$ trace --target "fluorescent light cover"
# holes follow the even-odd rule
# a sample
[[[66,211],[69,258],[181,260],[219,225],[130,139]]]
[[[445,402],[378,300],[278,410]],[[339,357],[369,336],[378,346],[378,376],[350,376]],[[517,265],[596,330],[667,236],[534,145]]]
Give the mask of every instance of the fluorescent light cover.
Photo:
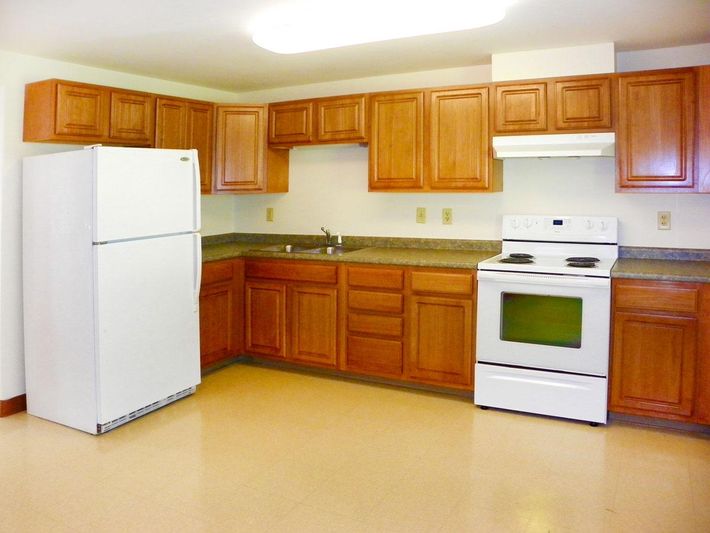
[[[465,30],[493,24],[503,19],[506,8],[513,0],[442,0],[428,1],[406,0],[360,0],[356,2],[339,2],[335,0],[299,0],[282,4],[264,13],[253,24],[252,41],[263,48],[280,54],[291,54],[417,36]]]

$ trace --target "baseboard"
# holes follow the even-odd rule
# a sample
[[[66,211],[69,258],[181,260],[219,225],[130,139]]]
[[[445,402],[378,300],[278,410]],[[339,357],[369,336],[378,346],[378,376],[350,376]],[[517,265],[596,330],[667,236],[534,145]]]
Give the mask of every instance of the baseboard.
[[[27,395],[23,394],[6,400],[0,400],[0,417],[6,417],[26,410],[26,396]]]

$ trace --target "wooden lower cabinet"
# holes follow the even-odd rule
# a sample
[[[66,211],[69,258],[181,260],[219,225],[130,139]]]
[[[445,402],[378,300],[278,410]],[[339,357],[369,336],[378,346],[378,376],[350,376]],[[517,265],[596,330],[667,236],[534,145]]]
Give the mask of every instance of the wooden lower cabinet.
[[[425,296],[412,296],[410,311],[410,349],[407,370],[408,377],[425,381],[451,385],[472,386],[473,354],[473,304],[471,300]]]
[[[290,323],[290,342],[289,357],[295,361],[320,364],[335,367],[337,362],[337,289],[332,287],[297,285],[289,288],[288,297],[290,304],[288,319]]]
[[[613,332],[611,362],[610,411],[689,422],[710,424],[710,395],[707,390],[710,383],[710,338],[707,332],[710,327],[710,284],[684,283],[642,280],[619,279],[613,281]]]
[[[201,366],[205,367],[240,354],[243,349],[243,305],[244,283],[244,262],[240,259],[204,263],[203,268],[202,284],[200,295],[200,348]]]
[[[265,355],[273,357],[286,358],[286,286],[282,283],[277,283],[246,281],[245,286],[245,348],[248,353]]]

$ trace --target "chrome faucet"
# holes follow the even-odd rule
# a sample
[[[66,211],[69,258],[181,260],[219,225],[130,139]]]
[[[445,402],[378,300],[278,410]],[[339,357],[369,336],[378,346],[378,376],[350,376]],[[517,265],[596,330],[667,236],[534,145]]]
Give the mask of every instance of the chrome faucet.
[[[326,241],[326,246],[331,246],[331,233],[329,229],[327,227],[323,226],[322,228],[321,226],[321,231],[325,233]]]

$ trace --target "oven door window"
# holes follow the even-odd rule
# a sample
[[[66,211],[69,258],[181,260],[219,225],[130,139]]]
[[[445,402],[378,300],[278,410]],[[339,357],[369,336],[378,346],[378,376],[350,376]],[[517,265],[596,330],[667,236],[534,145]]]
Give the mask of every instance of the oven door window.
[[[572,348],[580,348],[582,331],[582,299],[577,297],[568,297],[502,292],[501,297],[501,316],[500,339],[508,341]]]

